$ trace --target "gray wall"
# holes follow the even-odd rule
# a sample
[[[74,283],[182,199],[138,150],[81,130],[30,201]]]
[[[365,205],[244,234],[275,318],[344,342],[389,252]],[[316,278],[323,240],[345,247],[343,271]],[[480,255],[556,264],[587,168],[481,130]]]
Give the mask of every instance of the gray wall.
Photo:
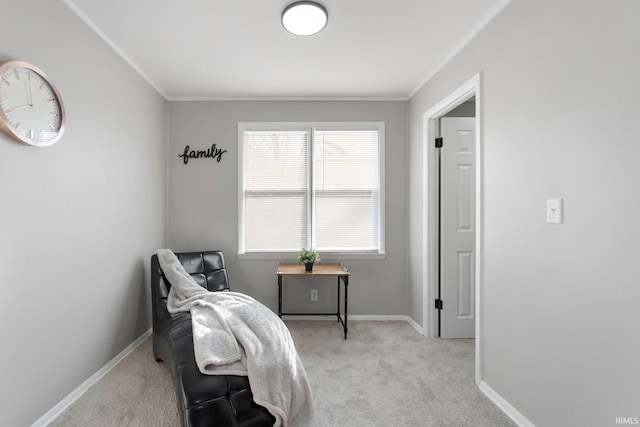
[[[228,265],[232,289],[249,294],[274,310],[277,308],[277,291],[275,271],[278,261],[239,260],[237,256],[238,248],[238,122],[283,121],[384,121],[386,125],[386,259],[377,261],[343,260],[352,274],[349,291],[350,313],[362,315],[407,315],[406,258],[407,234],[407,149],[408,129],[407,122],[408,102],[260,102],[169,102],[169,205],[168,238],[170,247],[175,251],[210,249],[223,249]],[[295,283],[291,279],[285,295],[285,307],[288,311],[296,309],[335,310],[334,286],[327,287],[322,283]],[[187,144],[192,148],[205,149],[214,144],[227,150],[220,163],[210,159],[193,159],[186,166],[178,156]],[[309,286],[319,289],[320,301],[313,304],[309,303]]]
[[[0,15],[0,60],[21,59],[38,65],[54,80],[65,103],[68,116],[67,129],[61,141],[49,148],[34,148],[21,145],[0,133],[0,263],[2,275],[2,307],[0,314],[1,359],[0,368],[0,426],[25,426],[33,423],[151,327],[147,278],[148,256],[165,242],[166,102],[60,1],[22,0],[18,2],[2,1],[3,11]]]
[[[456,107],[442,117],[475,117],[475,100],[471,100],[464,102],[460,105]]]
[[[640,271],[637,266],[640,249],[640,201],[638,187],[640,180],[640,121],[638,117],[640,62],[640,6],[636,0],[596,1],[515,0],[410,100],[410,299],[409,314],[420,323],[422,318],[422,169],[422,114],[478,72],[482,72],[484,144],[484,271],[483,380],[537,426],[581,425],[586,426],[614,425],[616,417],[640,416],[640,348],[639,331]],[[545,199],[564,198],[565,215],[563,226],[545,224]]]

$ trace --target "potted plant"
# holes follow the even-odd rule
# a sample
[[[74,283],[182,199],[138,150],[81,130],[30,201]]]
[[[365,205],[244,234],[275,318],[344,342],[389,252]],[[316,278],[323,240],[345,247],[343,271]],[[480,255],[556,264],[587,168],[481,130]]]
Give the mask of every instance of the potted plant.
[[[312,249],[302,249],[298,254],[297,261],[302,264],[305,264],[306,271],[312,271],[314,263],[321,261],[321,260],[317,251]]]

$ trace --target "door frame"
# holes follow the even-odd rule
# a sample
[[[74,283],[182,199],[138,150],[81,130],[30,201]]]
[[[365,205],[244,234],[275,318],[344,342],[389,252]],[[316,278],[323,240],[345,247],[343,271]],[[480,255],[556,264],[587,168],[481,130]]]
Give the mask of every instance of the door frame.
[[[481,74],[478,73],[426,112],[423,116],[423,232],[422,240],[423,258],[423,330],[424,336],[435,337],[437,333],[437,323],[438,313],[434,305],[437,294],[437,270],[437,244],[437,181],[436,154],[434,141],[437,135],[437,120],[464,102],[475,96],[475,120],[476,124],[475,147],[475,200],[476,204],[475,215],[476,233],[475,248],[475,383],[480,386],[482,377],[482,313],[483,281],[483,202],[482,125],[482,107]]]

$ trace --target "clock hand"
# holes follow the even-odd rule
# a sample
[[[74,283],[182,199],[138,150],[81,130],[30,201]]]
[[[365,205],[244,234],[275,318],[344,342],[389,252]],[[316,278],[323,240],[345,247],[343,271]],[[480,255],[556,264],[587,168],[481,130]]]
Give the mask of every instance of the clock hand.
[[[31,83],[31,74],[28,74],[28,78],[26,84],[27,84],[28,94],[28,104],[29,106],[33,106],[32,96]]]
[[[4,110],[5,113],[9,113],[20,110],[28,108],[30,108],[33,106],[30,104],[24,104],[26,105],[17,106],[7,110]]]

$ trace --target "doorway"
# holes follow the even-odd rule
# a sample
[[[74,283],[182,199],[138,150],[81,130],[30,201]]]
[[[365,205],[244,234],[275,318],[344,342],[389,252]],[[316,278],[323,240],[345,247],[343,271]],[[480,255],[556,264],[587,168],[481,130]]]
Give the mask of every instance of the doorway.
[[[480,384],[482,368],[482,327],[482,225],[482,133],[481,129],[482,106],[480,74],[478,74],[457,89],[423,115],[423,146],[424,150],[423,163],[423,257],[423,330],[425,335],[435,337],[439,335],[439,312],[437,308],[440,298],[439,287],[440,265],[439,256],[440,250],[438,188],[438,153],[435,140],[440,137],[440,129],[441,119],[467,101],[474,100],[475,132],[471,140],[474,163],[472,171],[466,170],[473,175],[473,190],[474,211],[470,219],[474,225],[475,233],[471,251],[467,251],[465,261],[471,267],[468,271],[473,275],[471,291],[465,304],[473,307],[474,318],[472,322],[475,338],[475,350],[476,384]],[[443,305],[448,303],[443,300]]]

